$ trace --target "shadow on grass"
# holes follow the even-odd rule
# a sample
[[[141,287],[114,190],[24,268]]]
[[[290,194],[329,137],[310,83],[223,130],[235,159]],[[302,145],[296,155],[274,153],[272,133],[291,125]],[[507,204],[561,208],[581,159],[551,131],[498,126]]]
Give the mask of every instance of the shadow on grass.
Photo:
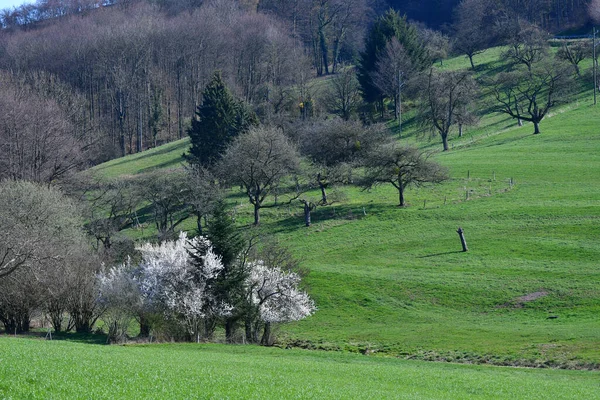
[[[451,252],[446,252],[433,254],[417,257],[418,258],[428,258],[440,256],[453,254],[464,253],[463,251],[449,251]]]
[[[52,332],[52,340],[66,341],[70,342],[88,344],[103,345],[107,344],[107,334],[89,333],[85,333],[59,332],[61,333]],[[38,330],[29,332],[17,334],[16,337],[22,338],[41,339],[49,340],[49,336],[47,331],[36,331]],[[5,331],[0,331],[0,335],[11,336],[15,336]]]

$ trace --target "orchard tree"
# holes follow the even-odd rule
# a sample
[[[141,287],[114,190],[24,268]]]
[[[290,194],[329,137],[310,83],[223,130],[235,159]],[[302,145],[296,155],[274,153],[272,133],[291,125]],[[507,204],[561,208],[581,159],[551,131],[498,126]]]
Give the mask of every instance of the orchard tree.
[[[211,81],[204,90],[202,104],[197,107],[196,114],[192,120],[192,124],[188,134],[191,139],[190,153],[185,156],[191,164],[196,164],[206,167],[212,165],[221,158],[227,146],[241,133],[246,131],[252,126],[257,124],[257,119],[253,112],[249,110],[243,102],[234,98],[225,84],[220,72],[216,72]]]
[[[249,276],[246,284],[248,289],[248,299],[253,308],[258,322],[262,322],[264,328],[260,343],[264,345],[272,345],[271,332],[272,324],[296,321],[303,319],[313,314],[316,309],[315,305],[306,292],[299,289],[301,279],[298,273],[282,270],[278,265],[267,265],[262,259],[251,263]],[[258,330],[255,323],[255,332]]]
[[[547,59],[533,65],[531,70],[523,69],[517,69],[513,71],[499,74],[493,82],[492,86],[495,99],[495,111],[506,114],[515,119],[532,122],[534,126],[534,134],[540,134],[539,124],[546,116],[550,109],[563,102],[570,88],[573,66]]]
[[[392,184],[398,192],[400,208],[406,206],[405,197],[405,189],[411,186],[419,186],[430,183],[440,183],[448,179],[448,174],[446,169],[436,162],[429,159],[429,156],[412,147],[407,147],[399,145],[395,142],[391,142],[380,146],[367,153],[364,160],[365,172],[363,179],[363,187],[367,189],[380,184]]]
[[[345,120],[349,120],[361,103],[362,99],[360,95],[360,90],[355,70],[350,66],[340,71],[329,80],[330,84],[323,97],[323,101],[328,110]]]
[[[143,299],[153,306],[155,310],[165,312],[181,319],[193,339],[198,342],[202,335],[202,322],[204,318],[229,314],[231,308],[228,304],[218,303],[211,298],[212,294],[211,285],[223,268],[221,258],[214,252],[211,244],[207,239],[200,237],[188,240],[185,233],[181,233],[178,239],[174,241],[166,241],[159,245],[145,244],[138,248],[142,255],[142,261],[139,267],[138,277],[140,290]]]
[[[432,68],[421,84],[425,89],[421,92],[420,111],[420,117],[421,123],[433,132],[441,137],[444,151],[449,151],[448,141],[451,129],[456,125],[462,125],[471,120],[467,115],[467,111],[478,95],[478,86],[470,73],[463,71],[438,71]]]
[[[483,53],[486,49],[494,44],[496,40],[494,26],[497,15],[500,11],[498,2],[495,0],[462,0],[455,10],[455,15],[453,27],[454,34],[452,46],[454,50],[466,56],[469,60],[472,69],[475,69],[474,57],[479,54]]]
[[[68,250],[71,243],[76,243],[82,235],[80,213],[75,204],[56,189],[28,182],[18,181],[1,181],[0,186],[0,250],[0,278],[6,277],[21,268],[32,268],[39,264],[52,259],[60,259],[65,257],[64,251]]]
[[[175,231],[178,226],[189,217],[189,205],[188,201],[190,193],[186,174],[180,171],[173,170],[150,173],[137,182],[142,199],[149,203],[151,209],[153,214],[153,218],[158,234],[160,240],[166,239],[175,235]]]
[[[279,194],[284,178],[298,171],[300,166],[300,158],[295,147],[278,128],[261,127],[252,129],[236,138],[226,152],[218,168],[219,172],[224,179],[233,184],[241,185],[254,209],[254,225],[260,225],[260,209],[274,207],[280,205],[276,197],[272,202],[267,204],[266,201],[269,196]]]
[[[592,56],[592,50],[589,41],[585,40],[579,40],[574,42],[570,42],[565,40],[562,45],[560,49],[557,51],[556,56],[559,59],[570,63],[573,67],[577,75],[577,76],[581,76],[579,65],[583,60],[587,58]]]
[[[330,203],[327,192],[331,186],[338,184],[352,183],[353,179],[352,175],[354,167],[358,164],[362,154],[386,138],[387,130],[383,124],[377,124],[366,126],[358,121],[346,121],[339,119],[330,119],[330,120],[315,122],[294,127],[299,132],[296,139],[300,146],[301,154],[309,158],[312,163],[312,168],[307,169],[310,183],[321,191],[321,200],[312,202],[314,207],[309,206],[305,211],[309,211],[317,205],[326,205]]]
[[[534,64],[545,58],[548,52],[548,34],[542,30],[522,19],[518,18],[507,27],[507,50],[503,53],[503,57],[507,58],[516,64],[524,64],[529,71]]]

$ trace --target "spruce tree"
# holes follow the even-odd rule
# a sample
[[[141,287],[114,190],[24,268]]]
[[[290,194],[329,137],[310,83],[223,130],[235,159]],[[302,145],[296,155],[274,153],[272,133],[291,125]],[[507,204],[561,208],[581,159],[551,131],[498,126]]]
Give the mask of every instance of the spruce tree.
[[[198,106],[190,128],[188,134],[191,140],[191,147],[189,153],[185,155],[187,160],[192,164],[201,165],[207,167],[219,160],[225,149],[234,137],[247,130],[253,125],[257,124],[256,116],[242,101],[238,100],[230,93],[223,80],[220,72],[216,72],[204,91],[202,104]]]
[[[385,14],[378,18],[369,31],[365,39],[365,50],[361,54],[357,73],[363,96],[366,102],[372,102],[380,101],[383,95],[374,83],[373,78],[374,74],[377,69],[377,63],[381,56],[385,51],[387,43],[395,36],[406,52],[416,70],[423,70],[431,63],[428,57],[425,47],[421,41],[415,27],[407,22],[406,16],[402,16],[396,11],[390,9]]]
[[[217,278],[214,286],[217,299],[234,307],[231,314],[225,318],[226,340],[232,342],[237,323],[245,313],[246,297],[244,284],[248,275],[247,266],[243,256],[247,243],[227,211],[225,203],[221,200],[216,203],[207,231],[207,237],[210,241],[216,254],[222,257],[223,269]]]

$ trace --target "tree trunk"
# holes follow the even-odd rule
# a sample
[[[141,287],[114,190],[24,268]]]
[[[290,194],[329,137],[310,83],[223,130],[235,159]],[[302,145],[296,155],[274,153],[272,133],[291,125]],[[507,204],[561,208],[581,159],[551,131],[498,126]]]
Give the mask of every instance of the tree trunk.
[[[473,60],[473,56],[474,55],[470,54],[468,56],[470,63],[472,69],[475,70],[475,69],[476,68]]]
[[[539,128],[539,121],[533,121],[534,127],[534,134],[540,134],[541,132]]]
[[[310,227],[311,225],[311,211],[310,202],[306,201],[304,204],[304,211],[305,225],[306,227]]]
[[[203,235],[202,220],[202,214],[198,213],[196,213],[197,221],[197,227],[198,235],[202,236]]]
[[[399,207],[404,207],[405,205],[404,193],[404,189],[405,189],[401,178],[402,177],[398,176],[398,182],[399,202]]]
[[[458,232],[460,238],[463,251],[463,252],[467,252],[468,250],[468,249],[465,237],[464,236],[464,231],[460,226],[457,231],[457,234]]]
[[[271,323],[269,322],[265,322],[265,324],[262,338],[261,339],[261,345],[266,346],[270,346],[271,344]]]
[[[322,200],[323,205],[326,205],[328,201],[327,197],[325,184],[323,183],[322,179],[322,175],[319,173],[318,172],[317,179],[318,182],[322,197],[321,202]]]
[[[235,331],[235,321],[231,319],[227,319],[225,326],[226,342],[229,343],[233,343]]]
[[[250,318],[246,318],[245,323],[245,333],[246,341],[249,343],[253,343],[252,326],[252,322]]]
[[[461,124],[463,123],[459,124],[459,137],[462,137],[463,135],[463,124]]]
[[[448,151],[449,150],[448,137],[448,133],[443,133],[442,135],[441,133],[443,144],[443,149],[444,151]]]
[[[260,206],[257,202],[254,206],[254,225],[257,226],[259,225],[260,221],[260,213],[259,215]]]
[[[150,327],[151,329],[149,322],[145,316],[141,315],[140,316],[139,322],[140,326],[140,331],[139,336],[142,337],[149,337],[150,335]]]

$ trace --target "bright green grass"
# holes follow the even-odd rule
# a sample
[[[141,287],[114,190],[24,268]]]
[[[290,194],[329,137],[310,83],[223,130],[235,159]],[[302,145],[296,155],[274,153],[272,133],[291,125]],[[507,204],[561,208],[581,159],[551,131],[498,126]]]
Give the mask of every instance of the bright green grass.
[[[466,399],[596,399],[600,389],[600,373],[594,372],[519,369],[427,363],[347,354],[260,348],[253,346],[193,345],[107,346],[22,339],[0,338],[0,397],[7,399],[135,399],[188,399],[192,398],[273,399],[305,398],[326,399]]]
[[[315,348],[357,350],[366,349],[415,358],[504,364],[599,368],[600,358],[600,125],[600,108],[591,106],[591,94],[578,86],[571,103],[553,111],[553,115],[541,123],[542,134],[533,137],[531,124],[517,129],[515,122],[501,115],[485,113],[479,126],[470,128],[464,138],[453,138],[451,152],[437,154],[436,159],[450,168],[452,180],[441,186],[408,191],[409,208],[397,209],[397,192],[386,186],[367,192],[345,187],[346,201],[315,211],[312,228],[303,228],[300,205],[263,211],[261,232],[274,234],[291,247],[311,273],[305,281],[320,310],[311,318],[282,328],[278,337],[285,342]],[[146,169],[179,163],[186,143],[178,142],[156,157],[146,157],[143,165],[134,157],[95,168],[108,176],[140,173]],[[244,197],[233,191],[229,198],[241,226],[251,223],[251,208]],[[500,68],[498,48],[478,56],[479,76]],[[427,150],[440,150],[439,138],[425,143],[408,120],[402,141],[418,142]],[[465,229],[470,252],[461,254],[456,230],[460,225]],[[445,62],[445,68],[465,68],[469,63],[462,56]],[[151,228],[127,232],[133,237],[150,239],[155,234]],[[530,302],[520,302],[519,297],[542,291],[546,295]],[[190,219],[180,227],[192,230],[195,222]],[[513,177],[516,185],[510,190],[508,180]]]
[[[109,161],[96,167],[92,168],[92,172],[96,173],[105,178],[114,178],[146,173],[159,169],[180,167],[184,162],[183,154],[186,153],[189,147],[189,138],[185,138],[153,149]]]

